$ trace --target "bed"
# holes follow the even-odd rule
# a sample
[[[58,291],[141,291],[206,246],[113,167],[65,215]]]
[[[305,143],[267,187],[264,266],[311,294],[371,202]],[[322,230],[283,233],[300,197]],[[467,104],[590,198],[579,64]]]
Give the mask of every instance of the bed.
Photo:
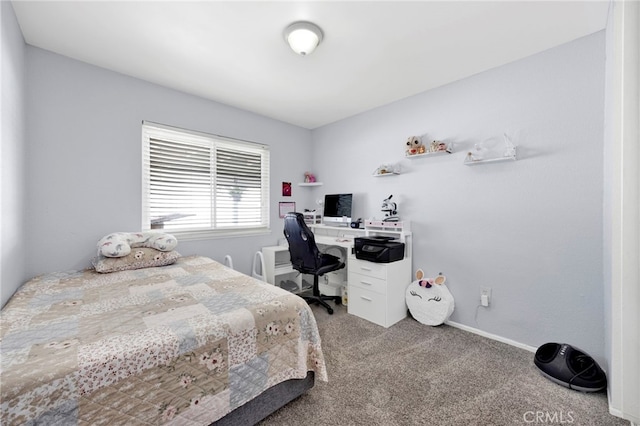
[[[0,326],[1,386],[0,421],[3,425],[30,424],[171,424],[194,425],[254,423],[308,389],[316,379],[326,381],[327,375],[315,318],[304,300],[286,291],[235,271],[211,259],[200,256],[182,257],[167,266],[99,273],[92,269],[42,275],[24,284],[2,309]]]

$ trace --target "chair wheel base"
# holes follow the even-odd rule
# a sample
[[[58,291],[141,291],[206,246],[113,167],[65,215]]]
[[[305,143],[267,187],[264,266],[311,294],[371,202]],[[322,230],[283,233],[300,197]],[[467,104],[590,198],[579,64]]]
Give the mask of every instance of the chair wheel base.
[[[332,315],[334,312],[333,308],[327,303],[323,297],[324,296],[307,296],[302,298],[309,304],[317,304],[322,306],[326,309],[327,309],[328,314]],[[331,297],[325,296],[327,301],[328,300],[332,300],[335,298]]]

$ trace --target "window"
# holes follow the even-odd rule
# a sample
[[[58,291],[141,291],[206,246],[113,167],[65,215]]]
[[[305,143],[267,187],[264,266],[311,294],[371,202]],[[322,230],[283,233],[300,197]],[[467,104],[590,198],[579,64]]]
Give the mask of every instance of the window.
[[[143,164],[142,229],[163,229],[176,235],[196,238],[201,237],[256,234],[268,231],[269,225],[269,146],[180,129],[143,121],[142,130]]]

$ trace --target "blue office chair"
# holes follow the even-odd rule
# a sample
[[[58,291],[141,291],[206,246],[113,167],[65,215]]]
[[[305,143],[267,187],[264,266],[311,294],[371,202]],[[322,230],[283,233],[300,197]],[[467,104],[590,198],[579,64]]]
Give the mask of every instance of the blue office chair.
[[[345,267],[345,263],[338,257],[325,253],[320,252],[315,242],[314,234],[310,230],[305,223],[303,214],[295,212],[291,212],[286,215],[284,219],[284,233],[289,245],[289,250],[292,266],[296,270],[305,274],[314,275],[313,290],[312,296],[302,296],[309,304],[316,303],[321,305],[326,308],[329,314],[333,314],[333,310],[325,300],[334,300],[336,304],[340,303],[342,297],[338,296],[328,296],[320,294],[319,287],[319,277],[326,273],[341,269]]]

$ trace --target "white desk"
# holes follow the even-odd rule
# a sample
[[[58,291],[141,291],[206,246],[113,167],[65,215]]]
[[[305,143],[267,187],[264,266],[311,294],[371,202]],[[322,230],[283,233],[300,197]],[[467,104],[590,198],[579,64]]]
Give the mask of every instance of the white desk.
[[[298,293],[303,290],[303,280],[308,283],[313,283],[313,276],[305,274],[301,274],[292,267],[289,254],[288,246],[271,246],[262,248],[264,260],[265,278],[268,283],[282,287],[286,287],[290,292],[295,285],[298,289],[292,292]],[[347,286],[348,271],[348,263],[345,268],[324,274],[319,280],[319,287],[321,294],[332,296],[341,296],[342,293],[341,288]],[[316,243],[321,251],[329,253],[348,260],[349,257],[353,250],[353,239],[349,240],[337,240],[332,237],[316,236]]]
[[[384,327],[389,327],[407,316],[405,297],[406,289],[412,280],[411,233],[407,224],[401,229],[390,229],[373,226],[363,229],[355,229],[344,227],[333,227],[321,225],[311,225],[310,229],[314,232],[315,240],[321,250],[330,252],[342,247],[346,252],[346,268],[325,274],[320,282],[320,290],[322,294],[339,296],[342,285],[348,288],[348,312]],[[381,235],[393,236],[405,243],[405,258],[399,261],[388,263],[375,263],[355,258],[354,249],[354,237]],[[289,257],[288,246],[272,246],[262,248],[265,261],[265,274],[267,282],[277,285],[283,281],[292,280],[302,289],[302,276],[292,268]],[[313,278],[309,276],[305,281],[312,282]]]
[[[402,222],[397,228],[393,222],[383,225],[382,222],[374,222],[366,221],[366,228],[337,227],[322,225],[310,225],[309,227],[314,233],[316,242],[320,244],[335,245],[342,245],[353,248],[354,238],[380,235],[385,236],[391,236],[400,241],[405,243],[405,258],[411,258],[412,252],[412,235],[409,222]]]

